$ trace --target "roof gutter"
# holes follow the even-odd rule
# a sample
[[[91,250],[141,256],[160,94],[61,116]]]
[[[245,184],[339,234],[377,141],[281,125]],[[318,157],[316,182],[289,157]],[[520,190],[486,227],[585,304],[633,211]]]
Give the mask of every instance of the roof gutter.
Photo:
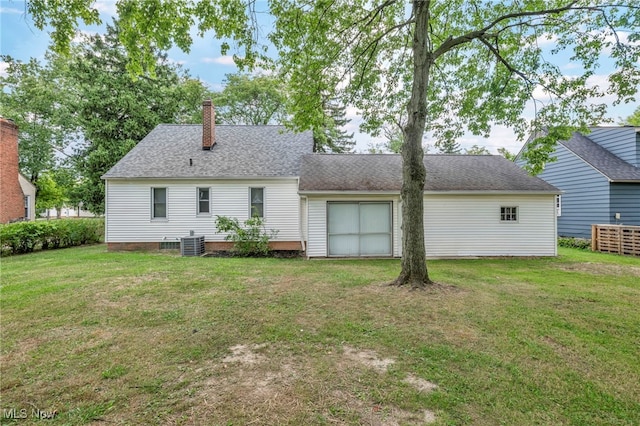
[[[558,190],[426,190],[422,192],[426,195],[476,195],[480,194],[485,195],[558,195],[565,191]],[[363,191],[341,190],[302,190],[297,192],[300,195],[316,196],[323,195],[365,195],[374,196],[379,195],[381,196],[390,195],[399,196],[401,191]]]
[[[173,180],[184,181],[217,181],[240,180],[297,180],[299,176],[219,176],[215,177],[209,176],[174,177],[115,177],[104,175],[100,179],[107,180],[132,181],[169,181]]]

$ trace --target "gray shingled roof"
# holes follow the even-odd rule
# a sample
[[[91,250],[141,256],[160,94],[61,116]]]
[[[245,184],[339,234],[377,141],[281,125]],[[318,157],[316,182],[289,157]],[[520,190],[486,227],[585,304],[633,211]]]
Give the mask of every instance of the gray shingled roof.
[[[298,176],[302,156],[313,151],[313,137],[310,131],[299,133],[288,132],[283,126],[238,126],[216,125],[216,144],[210,151],[202,150],[202,125],[177,125],[161,124],[154,129],[134,148],[102,177],[106,179],[119,178],[230,178]]]
[[[635,182],[640,181],[640,169],[632,165],[613,154],[590,139],[579,133],[575,132],[570,140],[558,142],[561,144],[597,170],[610,180],[614,182]]]
[[[424,161],[427,171],[425,191],[485,191],[508,192],[538,192],[561,193],[558,189],[539,178],[530,176],[514,163],[500,156],[482,155],[425,155]],[[304,156],[301,171],[299,191],[400,191],[402,182],[402,165],[400,156],[387,154],[315,154]]]

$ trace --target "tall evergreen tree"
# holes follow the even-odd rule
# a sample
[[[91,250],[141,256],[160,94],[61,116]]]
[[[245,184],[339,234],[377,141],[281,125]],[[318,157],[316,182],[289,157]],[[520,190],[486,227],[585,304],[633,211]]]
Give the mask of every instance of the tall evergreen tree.
[[[346,107],[340,105],[334,101],[327,101],[323,109],[324,118],[314,130],[314,152],[344,153],[353,151],[353,147],[355,146],[354,133],[348,133],[344,128],[350,121],[346,116]]]
[[[439,141],[435,144],[441,154],[459,154],[463,151],[459,143],[454,139],[450,139],[446,138]]]

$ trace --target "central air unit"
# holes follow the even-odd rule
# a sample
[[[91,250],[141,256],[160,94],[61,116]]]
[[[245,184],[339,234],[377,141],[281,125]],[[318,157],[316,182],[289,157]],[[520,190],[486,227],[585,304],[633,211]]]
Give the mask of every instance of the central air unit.
[[[180,242],[181,256],[202,256],[205,252],[205,236],[196,236],[192,233],[190,236],[182,237]]]

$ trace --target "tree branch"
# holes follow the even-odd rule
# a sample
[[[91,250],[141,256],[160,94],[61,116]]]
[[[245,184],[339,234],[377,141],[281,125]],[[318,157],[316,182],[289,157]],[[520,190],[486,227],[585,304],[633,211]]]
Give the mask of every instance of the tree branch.
[[[561,13],[570,10],[597,9],[593,7],[574,7],[578,0],[574,0],[565,6],[552,9],[546,9],[534,11],[522,12],[516,12],[504,15],[499,17],[483,28],[463,35],[455,38],[451,36],[444,41],[433,54],[433,59],[435,59],[459,45],[467,43],[482,37],[499,24],[504,21],[516,18],[520,18],[532,16],[542,16]]]

